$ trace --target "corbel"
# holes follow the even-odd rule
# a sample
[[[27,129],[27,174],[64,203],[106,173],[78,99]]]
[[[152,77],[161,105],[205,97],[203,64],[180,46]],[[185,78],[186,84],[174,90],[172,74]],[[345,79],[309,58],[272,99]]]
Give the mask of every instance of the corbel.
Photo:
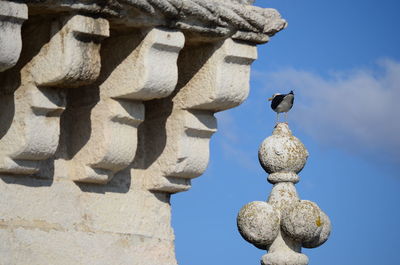
[[[24,21],[28,19],[28,9],[26,4],[16,2],[6,1],[0,1],[0,73],[14,66],[17,62],[19,58],[21,51],[22,46],[21,33],[21,27]]]
[[[172,93],[176,85],[178,77],[177,62],[178,55],[184,44],[184,38],[183,33],[173,30],[158,28],[137,30],[126,33],[117,33],[104,42],[102,49],[102,58],[105,63],[99,79],[99,100],[90,112],[89,124],[74,121],[80,118],[72,113],[70,120],[76,125],[72,125],[68,143],[70,147],[70,157],[66,162],[68,178],[78,182],[104,184],[110,181],[117,172],[129,166],[133,161],[137,147],[137,136],[138,126],[144,121],[145,111],[143,101],[165,97]],[[79,136],[89,130],[91,135],[84,144],[80,143]],[[88,106],[81,106],[82,110]],[[78,107],[76,113],[80,113]]]
[[[95,81],[100,71],[100,41],[108,36],[108,21],[101,18],[95,18],[79,15],[72,15],[59,18],[47,22],[52,23],[49,30],[47,24],[39,23],[31,26],[32,32],[27,32],[27,39],[33,42],[47,40],[44,44],[28,63],[22,67],[20,85],[10,97],[9,104],[14,104],[14,116],[11,124],[7,131],[0,140],[0,173],[31,175],[38,175],[41,163],[54,155],[58,147],[60,130],[60,117],[65,107],[65,88],[77,87]],[[40,31],[44,34],[36,34]]]
[[[191,179],[198,177],[205,171],[209,158],[209,142],[212,135],[217,129],[217,122],[213,113],[235,107],[244,101],[248,95],[249,89],[250,65],[258,57],[255,45],[239,42],[231,39],[227,39],[222,41],[210,43],[189,43],[182,51],[178,61],[179,79],[177,88],[173,98],[153,102],[148,106],[149,110],[145,123],[144,140],[145,148],[159,154],[158,157],[148,157],[144,159],[144,169],[143,173],[147,188],[151,190],[172,193],[188,190],[191,186]],[[159,104],[169,105],[170,112],[160,112]],[[160,133],[161,124],[165,124],[165,131]]]

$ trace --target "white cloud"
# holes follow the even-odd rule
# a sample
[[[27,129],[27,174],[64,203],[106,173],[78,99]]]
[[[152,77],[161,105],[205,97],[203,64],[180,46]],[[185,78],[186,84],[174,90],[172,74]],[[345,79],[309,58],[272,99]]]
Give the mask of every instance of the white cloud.
[[[371,157],[400,162],[400,63],[392,60],[386,59],[378,62],[376,69],[358,69],[350,71],[332,73],[327,77],[323,77],[314,73],[292,69],[287,69],[265,74],[266,87],[271,94],[279,88],[286,90],[295,89],[296,98],[294,107],[290,114],[291,121],[310,135],[325,144],[339,147]]]

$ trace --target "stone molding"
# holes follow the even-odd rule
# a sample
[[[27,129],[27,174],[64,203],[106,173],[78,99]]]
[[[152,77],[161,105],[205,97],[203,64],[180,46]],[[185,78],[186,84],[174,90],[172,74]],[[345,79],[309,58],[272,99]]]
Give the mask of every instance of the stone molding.
[[[255,43],[264,43],[268,41],[270,36],[286,27],[287,23],[282,19],[277,11],[273,9],[259,7],[241,3],[237,1],[205,0],[117,0],[97,1],[39,0],[28,0],[27,3],[36,12],[43,12],[43,7],[54,12],[77,10],[107,17],[120,27],[123,25],[130,27],[167,27],[181,30],[188,33],[192,33],[192,37],[199,39],[218,38],[225,38],[231,36],[236,39],[254,42]]]

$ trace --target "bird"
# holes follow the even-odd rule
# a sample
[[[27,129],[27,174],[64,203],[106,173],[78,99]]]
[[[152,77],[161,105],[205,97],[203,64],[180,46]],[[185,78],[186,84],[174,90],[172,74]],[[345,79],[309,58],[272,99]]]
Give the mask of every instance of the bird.
[[[294,94],[292,90],[287,94],[282,94],[278,93],[274,94],[271,98],[268,98],[268,101],[271,101],[271,107],[276,113],[277,111],[277,123],[279,123],[279,114],[283,112],[285,113],[285,118],[287,123],[287,116],[288,110],[289,112],[292,107],[294,102]]]

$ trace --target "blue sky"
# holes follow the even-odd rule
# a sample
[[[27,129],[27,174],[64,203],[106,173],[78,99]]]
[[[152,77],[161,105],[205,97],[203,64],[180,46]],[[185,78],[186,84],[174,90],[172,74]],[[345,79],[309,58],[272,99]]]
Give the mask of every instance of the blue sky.
[[[400,217],[400,121],[400,106],[397,102],[400,97],[400,0],[338,0],[332,1],[310,0],[258,0],[255,5],[276,8],[289,23],[288,28],[274,36],[268,44],[259,46],[259,58],[252,66],[251,91],[248,100],[237,108],[217,114],[219,131],[211,139],[211,157],[209,166],[205,174],[194,181],[191,191],[174,195],[172,199],[177,258],[180,265],[228,264],[232,265],[257,264],[264,253],[242,239],[236,229],[236,216],[241,207],[248,202],[267,199],[272,186],[266,180],[267,175],[259,165],[257,157],[258,148],[263,139],[270,135],[275,121],[275,113],[269,109],[266,99],[276,92],[287,92],[294,88],[296,93],[295,105],[289,115],[289,124],[293,132],[306,146],[310,154],[306,167],[300,174],[301,180],[297,187],[300,198],[315,201],[330,217],[333,227],[330,239],[318,249],[303,249],[310,259],[310,264],[339,265],[399,265],[398,245]]]

